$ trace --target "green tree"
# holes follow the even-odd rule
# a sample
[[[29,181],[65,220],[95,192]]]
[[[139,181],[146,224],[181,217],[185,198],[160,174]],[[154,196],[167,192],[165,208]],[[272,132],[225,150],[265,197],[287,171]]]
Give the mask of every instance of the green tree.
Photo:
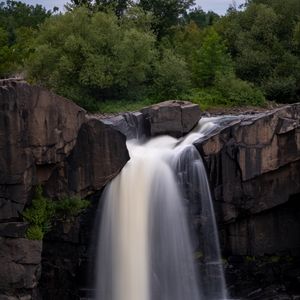
[[[203,11],[201,7],[197,7],[188,11],[184,14],[185,23],[189,24],[188,23],[192,22],[196,23],[199,28],[206,28],[204,27],[210,26],[217,22],[220,18],[220,16],[212,11],[208,11],[208,12]]]
[[[12,71],[13,67],[12,62],[12,51],[10,47],[8,45],[8,35],[6,30],[0,27],[0,77],[4,77],[9,76],[9,75]]]
[[[67,3],[64,7],[69,11],[70,11],[79,7],[85,7],[95,12],[98,11],[102,11],[106,12],[110,11],[114,11],[117,16],[120,17],[122,16],[127,8],[133,4],[130,0],[94,0],[96,1],[88,0],[71,0],[71,2]]]
[[[22,70],[25,60],[31,51],[31,44],[38,26],[47,18],[51,15],[51,12],[42,7],[41,5],[31,6],[21,2],[8,0],[8,1],[0,3],[0,77],[7,77],[23,71]]]
[[[161,59],[156,62],[155,69],[154,85],[153,87],[155,94],[156,99],[179,99],[183,94],[188,92],[188,90],[191,86],[190,76],[191,76],[186,63],[183,58],[178,56],[169,49],[164,49],[162,53]]]
[[[152,70],[151,65],[156,56],[155,43],[155,38],[152,33],[139,28],[133,25],[122,26],[115,15],[110,13],[98,12],[91,14],[87,8],[79,8],[62,15],[54,16],[46,21],[42,26],[35,42],[35,52],[31,55],[28,65],[29,74],[32,79],[43,84],[65,96],[78,101],[83,104],[83,99],[91,98],[100,100],[131,97],[142,92]]]
[[[232,10],[215,26],[217,30],[225,40],[227,46],[230,51],[235,63],[235,67],[237,76],[244,80],[254,83],[263,90],[268,99],[281,101],[296,101],[299,96],[300,89],[298,88],[300,83],[299,54],[298,37],[299,27],[298,22],[300,15],[300,2],[296,0],[279,1],[279,0],[254,0],[248,1],[245,11]]]
[[[217,74],[227,74],[233,71],[232,63],[231,59],[223,42],[221,38],[216,31],[211,27],[207,32],[203,40],[203,44],[199,50],[195,52],[193,64],[191,66],[193,77],[194,82],[199,86],[210,86],[214,84]]]
[[[180,19],[186,12],[189,8],[195,4],[195,0],[140,0],[139,3],[143,10],[152,12],[156,22],[153,23],[153,30],[157,35],[159,39],[166,35],[170,34],[172,27],[177,25],[180,23]]]

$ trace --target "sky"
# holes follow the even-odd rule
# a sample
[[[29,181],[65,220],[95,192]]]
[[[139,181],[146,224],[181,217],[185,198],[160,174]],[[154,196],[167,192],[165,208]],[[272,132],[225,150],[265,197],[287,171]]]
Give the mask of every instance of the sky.
[[[237,6],[244,3],[246,1],[242,0],[196,0],[196,4],[202,7],[202,9],[206,11],[211,10],[217,13],[222,15],[226,13],[226,11],[230,4],[231,4],[235,2]],[[63,9],[64,2],[68,2],[68,0],[23,0],[23,2],[27,2],[26,3],[35,5],[36,4],[41,4],[47,8],[47,9],[51,9],[55,6],[60,7],[58,8]]]

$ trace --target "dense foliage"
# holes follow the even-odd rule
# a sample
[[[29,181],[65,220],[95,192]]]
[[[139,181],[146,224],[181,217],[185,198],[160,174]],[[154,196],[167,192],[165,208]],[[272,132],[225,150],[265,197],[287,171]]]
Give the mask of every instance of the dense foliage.
[[[2,2],[0,4],[0,77],[11,76],[23,71],[25,58],[26,60],[32,50],[33,40],[39,24],[43,23],[46,18],[50,17],[51,13],[41,6],[42,5],[31,6],[24,3],[12,0],[7,0],[6,3]]]
[[[0,76],[8,76],[22,71],[30,81],[44,85],[60,94],[72,99],[90,110],[114,110],[141,105],[172,98],[189,99],[205,106],[228,105],[263,105],[266,99],[281,102],[299,101],[300,91],[300,2],[296,0],[248,0],[242,9],[231,7],[225,16],[221,17],[212,12],[205,12],[199,7],[194,7],[194,0],[142,0],[138,1],[120,0],[71,0],[66,6],[66,13],[54,14],[39,6],[29,6],[20,2],[8,1],[0,6]]]

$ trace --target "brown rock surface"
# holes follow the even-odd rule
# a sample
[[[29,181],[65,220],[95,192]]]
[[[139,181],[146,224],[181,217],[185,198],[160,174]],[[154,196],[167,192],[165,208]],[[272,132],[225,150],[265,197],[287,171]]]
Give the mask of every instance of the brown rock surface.
[[[244,255],[260,255],[266,253],[274,253],[287,250],[300,253],[300,241],[295,237],[286,239],[286,243],[276,243],[276,230],[269,224],[278,222],[278,239],[282,236],[280,227],[287,229],[289,221],[288,213],[282,214],[281,219],[271,213],[283,205],[289,206],[292,197],[300,198],[300,104],[285,106],[272,111],[246,116],[240,116],[219,130],[203,140],[196,142],[196,146],[202,154],[207,164],[209,178],[211,183],[219,220],[223,225],[223,241],[225,249],[228,253]],[[291,224],[291,232],[295,233],[297,228],[300,233],[300,220]],[[260,215],[268,213],[265,218]]]
[[[85,117],[85,111],[73,103],[66,99],[58,96],[42,88],[31,86],[25,82],[21,81],[8,81],[0,81],[0,220],[14,218],[18,217],[28,199],[29,193],[33,185],[45,181],[51,172],[53,165],[64,160],[65,157],[69,155],[76,141],[77,133]],[[39,176],[39,168],[43,168],[48,175]]]
[[[72,102],[40,87],[30,85],[23,81],[9,80],[1,80],[0,85],[0,220],[6,220],[17,218],[29,199],[32,186],[42,183],[49,196],[55,197],[65,194],[77,194],[83,197],[102,187],[117,174],[129,158],[125,142],[125,137],[111,126],[104,124],[100,121],[88,119],[84,110]]]
[[[87,195],[99,190],[118,174],[123,166],[129,159],[129,155],[126,146],[126,137],[118,131],[98,120],[94,119],[91,119],[83,124],[78,134],[77,142],[68,160],[67,168],[68,184],[68,190],[77,194]]]
[[[22,238],[4,238],[0,237],[0,263],[1,267],[0,278],[0,290],[21,289],[32,289],[37,286],[40,275],[40,267],[42,248],[42,241],[33,241]]]
[[[54,197],[69,194],[84,197],[102,189],[105,184],[117,174],[129,158],[124,135],[115,129],[109,124],[105,124],[99,120],[89,118],[84,110],[72,102],[40,87],[30,85],[24,81],[12,80],[0,80],[0,263],[1,267],[0,278],[0,299],[36,299],[37,286],[41,268],[42,243],[38,241],[30,241],[24,238],[28,224],[21,222],[20,216],[24,208],[31,200],[33,185],[42,184],[47,196]],[[68,242],[75,245],[75,249],[84,248],[88,245],[81,246],[79,236],[75,234],[71,238],[68,232],[62,246],[63,252]],[[74,257],[68,257],[68,270],[79,265],[78,253]],[[70,232],[78,232],[71,227]]]
[[[201,114],[199,106],[190,102],[170,100],[157,104],[151,106],[141,110],[141,111],[146,117],[148,121],[150,129],[150,135],[153,136],[159,135],[166,134],[176,137],[180,137],[187,133],[196,125],[200,118]]]

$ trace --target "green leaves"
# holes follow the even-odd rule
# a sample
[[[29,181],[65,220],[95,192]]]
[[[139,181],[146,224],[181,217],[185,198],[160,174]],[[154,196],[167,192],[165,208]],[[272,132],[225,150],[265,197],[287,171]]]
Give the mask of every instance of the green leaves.
[[[108,97],[128,97],[128,91],[136,90],[148,80],[152,62],[156,55],[154,34],[142,28],[135,27],[135,23],[120,22],[115,15],[101,12],[91,14],[87,8],[79,8],[63,15],[51,18],[43,25],[37,38],[35,52],[29,59],[28,66],[30,77],[36,81],[40,81],[65,96],[74,99],[75,91],[78,87],[81,91],[79,96],[86,93],[87,97],[95,95],[101,99]]]
[[[48,11],[40,5],[32,6],[26,4],[18,1],[8,1],[6,3],[2,2],[0,6],[0,77],[6,77],[15,75],[22,71],[24,64],[24,62],[32,51],[32,41],[39,24],[51,15],[51,11]]]
[[[23,219],[29,223],[28,229],[26,233],[26,238],[36,240],[43,240],[44,234],[50,231],[54,222],[60,220],[62,221],[71,220],[71,221],[77,216],[85,209],[90,205],[89,201],[82,199],[78,197],[64,197],[56,201],[53,201],[44,197],[42,194],[43,192],[41,186],[37,186],[35,190],[35,194],[33,198],[31,206],[24,210],[23,214],[22,212]]]
[[[300,95],[299,85],[300,81],[299,55],[300,53],[300,27],[299,23],[300,11],[300,2],[297,0],[250,0],[245,10],[240,12],[232,11],[217,24],[218,30],[226,41],[234,60],[236,73],[238,77],[246,81],[253,83],[262,90],[266,97],[270,100],[275,100],[281,102],[292,102],[299,101]]]
[[[34,197],[32,201],[31,207],[26,209],[22,214],[23,218],[29,223],[29,227],[25,236],[30,239],[42,239],[45,233],[51,229],[51,225],[53,217],[55,213],[54,208],[52,204],[48,199],[44,198],[42,194],[42,190],[41,186],[37,186],[36,188]]]
[[[156,91],[156,97],[163,99],[177,99],[181,97],[183,93],[187,91],[191,87],[190,75],[186,64],[184,60],[169,49],[164,49],[161,59],[157,63],[155,67],[156,71],[156,75],[154,78],[154,91]]]
[[[203,40],[202,46],[195,54],[195,61],[193,65],[193,74],[195,82],[200,86],[209,86],[213,85],[215,80],[218,73],[226,74],[232,72],[232,62],[226,48],[217,32],[213,29],[209,29],[206,35]]]

